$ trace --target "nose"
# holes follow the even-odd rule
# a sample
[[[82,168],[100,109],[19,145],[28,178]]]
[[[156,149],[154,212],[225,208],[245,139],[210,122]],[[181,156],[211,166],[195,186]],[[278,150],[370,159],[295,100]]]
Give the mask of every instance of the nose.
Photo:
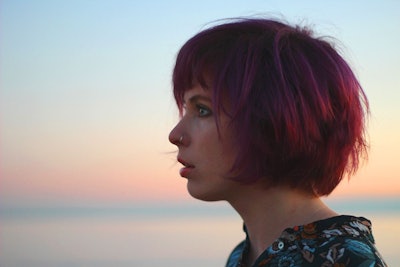
[[[182,138],[183,136],[183,132],[181,128],[181,122],[179,122],[171,131],[168,138],[170,142],[171,143],[178,146],[181,145]]]

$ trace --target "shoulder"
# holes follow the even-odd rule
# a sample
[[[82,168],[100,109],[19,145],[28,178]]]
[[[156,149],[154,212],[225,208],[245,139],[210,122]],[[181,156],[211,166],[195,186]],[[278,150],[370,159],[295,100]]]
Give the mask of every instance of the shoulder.
[[[272,245],[277,248],[273,251],[274,249],[270,247],[268,253],[264,253],[258,261],[258,266],[269,267],[273,266],[320,267],[322,266],[327,267],[335,266],[346,267],[384,267],[386,266],[377,251],[372,244],[365,240],[356,239],[347,237],[338,237],[324,242],[320,242],[317,240],[297,240],[297,242],[287,242],[278,249],[278,245]]]
[[[364,218],[360,218],[349,216],[339,216],[305,225],[287,229],[282,233],[281,237],[274,242],[261,257],[258,262],[260,266],[293,266],[312,267],[317,266],[364,267],[386,267],[385,263],[375,247],[371,229],[370,221]]]
[[[350,267],[367,266],[373,266],[377,267],[386,266],[375,246],[371,228],[371,222],[363,217],[345,216],[338,216],[326,220],[314,222],[314,223],[300,227],[297,232],[295,242],[292,242],[293,248],[297,248],[292,252],[300,253],[302,260],[311,264],[308,266],[346,266]]]
[[[308,267],[331,267],[335,266],[342,267],[387,267],[375,246],[371,228],[371,222],[365,218],[349,216],[338,216],[304,225],[286,229],[283,231],[281,236],[263,252],[257,260],[254,266],[263,267],[279,266]],[[248,245],[247,239],[234,248],[227,261],[226,267],[239,267],[243,257],[246,253]]]
[[[347,267],[369,266],[382,267],[386,266],[383,261],[379,253],[372,242],[368,238],[343,236],[336,236],[338,237],[333,237],[323,243],[317,245],[314,249],[315,252],[314,256],[322,263],[339,264],[336,266],[349,266]],[[304,251],[302,253],[304,256]]]

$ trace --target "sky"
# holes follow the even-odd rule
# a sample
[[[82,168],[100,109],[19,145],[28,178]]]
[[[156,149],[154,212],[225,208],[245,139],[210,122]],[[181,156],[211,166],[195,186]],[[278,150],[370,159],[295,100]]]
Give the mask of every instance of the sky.
[[[372,113],[369,122],[369,136],[371,148],[368,160],[350,181],[344,180],[331,197],[367,197],[400,196],[398,153],[400,149],[400,53],[398,47],[400,40],[400,2],[395,0],[371,1],[362,0],[309,1],[281,0],[217,1],[213,0],[193,1],[135,1],[73,0],[69,1],[37,0],[1,0],[0,5],[0,200],[3,204],[39,203],[168,201],[188,199],[185,180],[179,177],[176,159],[176,148],[167,141],[168,133],[178,120],[178,114],[171,92],[171,74],[176,54],[183,43],[210,23],[223,18],[257,16],[285,18],[289,22],[312,26],[318,36],[334,36],[341,52],[353,68],[369,98]]]

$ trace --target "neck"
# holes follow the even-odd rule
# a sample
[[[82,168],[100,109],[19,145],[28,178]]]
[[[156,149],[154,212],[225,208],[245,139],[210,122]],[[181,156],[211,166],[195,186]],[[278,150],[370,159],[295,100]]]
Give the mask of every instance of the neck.
[[[250,241],[250,249],[247,261],[252,264],[260,254],[278,238],[284,229],[298,225],[303,225],[314,221],[328,218],[337,215],[334,211],[330,210],[319,198],[305,193],[288,188],[276,187],[268,189],[263,189],[258,185],[249,185],[244,190],[244,194],[241,194],[239,198],[228,200],[228,201],[240,215],[245,223]]]

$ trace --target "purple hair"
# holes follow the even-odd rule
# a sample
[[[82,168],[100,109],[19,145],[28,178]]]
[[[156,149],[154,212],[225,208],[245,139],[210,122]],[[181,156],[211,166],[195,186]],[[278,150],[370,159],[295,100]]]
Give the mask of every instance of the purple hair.
[[[357,170],[360,156],[366,155],[367,147],[365,136],[365,118],[368,113],[368,101],[357,79],[347,63],[327,41],[313,37],[309,30],[297,27],[293,27],[279,21],[263,19],[238,19],[202,31],[186,42],[179,52],[173,74],[173,85],[174,95],[179,109],[182,114],[184,92],[198,83],[204,88],[212,91],[214,109],[217,115],[224,111],[231,119],[231,123],[238,149],[238,155],[232,169],[232,179],[245,183],[251,183],[263,177],[269,186],[285,185],[301,189],[319,196],[330,194],[346,174],[352,174]]]

